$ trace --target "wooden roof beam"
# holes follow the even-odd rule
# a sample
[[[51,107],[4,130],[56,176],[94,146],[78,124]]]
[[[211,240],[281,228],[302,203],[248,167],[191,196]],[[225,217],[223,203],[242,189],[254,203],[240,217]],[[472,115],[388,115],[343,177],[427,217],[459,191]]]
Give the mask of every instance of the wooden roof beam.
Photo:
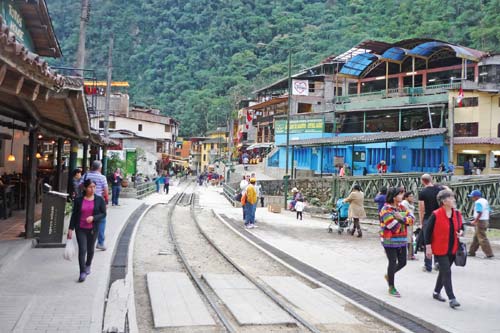
[[[66,107],[69,112],[71,118],[77,132],[78,136],[82,137],[84,136],[82,127],[77,115],[76,110],[73,103],[71,99],[67,98],[65,102]]]
[[[30,116],[32,118],[37,122],[39,123],[41,121],[41,117],[35,105],[30,105],[27,101],[22,98],[18,97],[17,99]]]

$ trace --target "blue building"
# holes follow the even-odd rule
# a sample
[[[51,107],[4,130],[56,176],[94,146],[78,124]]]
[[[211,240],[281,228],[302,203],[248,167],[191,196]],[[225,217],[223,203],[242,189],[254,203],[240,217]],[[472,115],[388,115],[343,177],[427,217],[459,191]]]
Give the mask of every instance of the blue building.
[[[437,172],[441,162],[445,165],[456,156],[450,143],[458,126],[462,136],[467,125],[453,123],[453,109],[459,106],[460,92],[466,82],[479,82],[479,62],[489,55],[480,51],[449,43],[430,39],[409,39],[393,43],[367,40],[337,57],[332,57],[292,77],[292,96],[284,109],[289,112],[290,130],[286,132],[286,113],[282,111],[274,115],[271,129],[277,149],[268,157],[268,166],[285,169],[287,135],[289,140],[288,169],[304,170],[317,174],[334,174],[340,165],[347,164],[352,168],[354,175],[377,172],[377,166],[382,160],[386,162],[389,172]],[[269,105],[274,98],[281,98],[281,103],[285,102],[287,78],[257,91],[257,98]],[[309,85],[309,93],[296,92],[295,81],[301,81],[301,87]],[[258,116],[253,122],[259,125]]]

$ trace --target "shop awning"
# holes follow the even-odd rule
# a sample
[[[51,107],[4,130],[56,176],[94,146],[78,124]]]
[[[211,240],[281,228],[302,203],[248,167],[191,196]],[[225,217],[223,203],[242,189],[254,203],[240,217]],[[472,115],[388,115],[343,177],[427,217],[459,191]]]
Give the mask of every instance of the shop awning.
[[[255,143],[246,148],[248,150],[250,150],[260,148],[268,148],[274,146],[274,143]]]

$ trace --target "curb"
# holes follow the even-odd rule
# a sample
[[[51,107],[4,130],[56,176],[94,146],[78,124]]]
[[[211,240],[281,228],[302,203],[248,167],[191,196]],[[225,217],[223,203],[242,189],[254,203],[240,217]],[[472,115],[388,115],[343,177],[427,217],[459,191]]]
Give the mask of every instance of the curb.
[[[293,267],[246,237],[226,221],[216,212],[212,209],[213,214],[231,230],[248,243],[261,251],[274,260],[306,279],[328,290],[340,298],[351,304],[360,310],[384,323],[389,326],[401,332],[411,333],[412,331],[384,317],[370,309],[347,297],[337,291],[317,280],[307,275]],[[383,301],[380,300],[375,297],[368,294],[338,280],[332,277],[334,279],[345,287],[357,293],[359,293],[383,306],[390,307],[394,311],[405,316],[409,315],[405,312],[397,309]],[[413,320],[426,327],[433,326],[431,330],[445,332],[446,331],[420,319],[417,317],[412,317]],[[255,237],[266,243],[268,243],[253,233],[249,232]],[[291,255],[282,250],[279,250],[289,255]],[[318,269],[321,272],[326,275],[330,275],[325,273]]]

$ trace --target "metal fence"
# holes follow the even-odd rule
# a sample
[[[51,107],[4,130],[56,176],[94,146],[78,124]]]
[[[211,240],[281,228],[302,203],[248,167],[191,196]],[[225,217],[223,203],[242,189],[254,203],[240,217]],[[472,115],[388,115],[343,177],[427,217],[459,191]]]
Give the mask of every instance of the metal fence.
[[[146,183],[135,184],[136,194],[137,199],[141,199],[150,194],[154,193],[156,190],[156,184],[153,182],[144,182]]]

